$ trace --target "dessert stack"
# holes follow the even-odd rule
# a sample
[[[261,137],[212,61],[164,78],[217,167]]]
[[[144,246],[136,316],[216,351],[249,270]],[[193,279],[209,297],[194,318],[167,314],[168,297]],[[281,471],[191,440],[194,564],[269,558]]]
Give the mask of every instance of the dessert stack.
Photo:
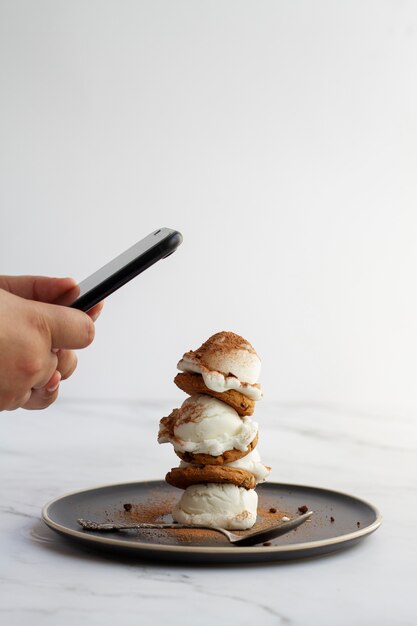
[[[251,344],[238,335],[231,332],[222,331],[209,338],[198,350],[186,352],[178,364],[179,373],[174,380],[175,384],[189,395],[180,408],[172,411],[170,415],[161,419],[158,439],[159,443],[171,442],[182,463],[166,474],[166,482],[185,491],[171,513],[178,523],[219,526],[229,529],[250,529],[256,521],[258,499],[255,489],[256,484],[264,481],[270,472],[270,468],[262,464],[256,447],[258,440],[258,424],[251,419],[256,401],[263,397],[259,381],[261,366],[260,360]]]

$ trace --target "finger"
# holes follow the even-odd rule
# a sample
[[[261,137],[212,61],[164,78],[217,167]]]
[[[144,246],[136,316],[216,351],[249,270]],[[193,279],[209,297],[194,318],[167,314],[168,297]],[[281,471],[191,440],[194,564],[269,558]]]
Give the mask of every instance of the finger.
[[[45,386],[39,389],[32,389],[31,395],[23,406],[26,409],[43,409],[50,405],[56,398],[58,394],[58,390],[61,379],[61,375],[59,371],[55,371]]]
[[[58,297],[71,290],[77,288],[77,282],[72,278],[54,278],[42,276],[0,276],[0,287],[14,294],[23,298],[37,301],[50,303],[55,301]]]
[[[104,306],[104,301],[101,301],[101,302],[97,304],[88,311],[87,313],[91,318],[94,322],[98,319]]]
[[[59,350],[57,354],[58,362],[56,368],[61,374],[61,379],[64,380],[70,377],[75,370],[77,366],[77,356],[73,351],[69,350]]]
[[[48,394],[52,394],[58,387],[60,383],[61,379],[61,374],[57,369],[52,375],[47,383],[41,391],[45,391],[47,395]]]
[[[59,391],[59,384],[55,391],[51,392],[46,391],[46,389],[33,390],[29,398],[22,408],[30,410],[37,410],[46,408],[49,406],[57,399]]]
[[[31,395],[31,390],[30,390],[19,397],[16,397],[12,399],[12,400],[2,407],[2,410],[12,411],[23,407],[29,399]]]
[[[93,322],[87,314],[81,311],[67,307],[56,305],[42,303],[40,311],[50,332],[51,338],[51,348],[68,349],[80,349],[89,346],[94,338],[95,331]]]

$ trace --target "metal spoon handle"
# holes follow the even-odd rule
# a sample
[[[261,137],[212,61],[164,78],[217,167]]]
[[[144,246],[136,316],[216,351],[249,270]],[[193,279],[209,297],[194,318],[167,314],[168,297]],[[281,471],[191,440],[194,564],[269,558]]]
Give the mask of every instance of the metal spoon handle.
[[[298,516],[287,522],[281,524],[272,528],[256,531],[240,537],[235,543],[239,545],[254,545],[258,543],[261,543],[285,534],[296,528],[308,520],[313,513],[313,511],[309,511],[304,514]]]
[[[109,523],[102,523],[80,518],[76,520],[80,526],[85,530],[90,531],[112,531],[117,530],[140,529],[187,529],[198,528],[216,530],[220,530],[216,527],[201,525],[188,525],[176,523],[143,523],[119,524],[111,522]]]

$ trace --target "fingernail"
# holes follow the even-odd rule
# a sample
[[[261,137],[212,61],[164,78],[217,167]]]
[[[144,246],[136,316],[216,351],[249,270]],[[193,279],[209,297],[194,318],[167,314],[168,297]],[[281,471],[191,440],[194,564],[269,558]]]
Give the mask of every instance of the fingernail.
[[[95,314],[90,315],[91,318],[93,322],[97,322],[96,321],[100,315],[101,313],[101,308],[99,311],[94,313]]]
[[[56,391],[61,381],[61,373],[57,371],[56,370],[56,374],[55,378],[58,378],[58,381],[49,386],[45,387],[45,388],[48,393],[52,393]]]
[[[51,351],[56,354],[57,353],[59,352],[59,349],[55,348],[54,350],[54,347]]]
[[[101,302],[95,305],[87,313],[94,323],[97,320],[101,313],[103,309],[104,301],[101,301]]]

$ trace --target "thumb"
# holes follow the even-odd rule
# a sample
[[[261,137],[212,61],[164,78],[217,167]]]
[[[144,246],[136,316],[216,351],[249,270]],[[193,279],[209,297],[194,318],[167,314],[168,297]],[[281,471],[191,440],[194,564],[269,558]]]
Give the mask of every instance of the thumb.
[[[77,349],[84,348],[91,344],[94,338],[95,332],[94,324],[91,318],[84,312],[74,309],[57,305],[43,303],[38,305],[44,321],[50,332],[51,342],[51,348],[60,349]]]

